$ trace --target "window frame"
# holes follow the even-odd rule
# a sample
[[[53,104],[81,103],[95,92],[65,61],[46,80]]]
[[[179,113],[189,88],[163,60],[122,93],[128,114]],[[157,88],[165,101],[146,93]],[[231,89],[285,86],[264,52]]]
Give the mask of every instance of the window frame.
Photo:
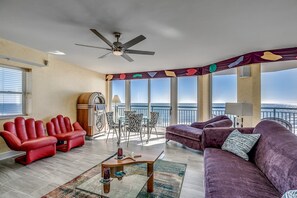
[[[11,91],[1,91],[0,89],[0,94],[12,94],[10,95],[17,94],[21,94],[22,96],[22,110],[21,114],[16,114],[0,115],[0,120],[4,119],[8,119],[13,118],[19,116],[26,116],[27,114],[26,110],[27,104],[27,75],[28,69],[18,67],[10,66],[2,64],[0,64],[0,68],[5,68],[14,70],[18,70],[22,72],[22,80],[21,78],[22,84],[22,90],[21,92]]]

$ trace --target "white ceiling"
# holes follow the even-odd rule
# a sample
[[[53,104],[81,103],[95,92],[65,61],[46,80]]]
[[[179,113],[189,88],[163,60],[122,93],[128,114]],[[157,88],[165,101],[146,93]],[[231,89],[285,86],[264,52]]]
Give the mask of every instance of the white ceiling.
[[[101,73],[116,73],[181,68],[201,66],[252,51],[278,48],[297,47],[297,0],[291,0],[176,0],[0,0],[0,37],[46,52],[56,50],[64,51],[67,56],[60,56],[61,59]],[[75,46],[74,43],[79,43],[106,47],[108,46],[91,32],[89,28],[95,28],[110,40],[115,41],[112,32],[118,31],[123,33],[121,40],[123,43],[141,34],[148,38],[130,49],[148,50],[157,52],[154,56],[131,55],[135,62],[130,63],[122,58],[111,55],[103,59],[96,59],[107,51],[102,50]]]

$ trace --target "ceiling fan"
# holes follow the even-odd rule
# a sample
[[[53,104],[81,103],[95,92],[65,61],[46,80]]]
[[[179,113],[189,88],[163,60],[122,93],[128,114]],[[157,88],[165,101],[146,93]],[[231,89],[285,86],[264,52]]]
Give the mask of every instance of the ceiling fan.
[[[130,62],[134,61],[133,60],[128,54],[132,54],[149,55],[154,55],[155,53],[156,52],[149,51],[145,51],[129,49],[131,47],[146,39],[146,37],[142,35],[139,36],[123,44],[124,43],[119,42],[119,39],[121,35],[122,34],[118,32],[114,32],[114,35],[116,39],[115,43],[114,41],[113,43],[108,40],[101,34],[95,29],[90,29],[93,33],[106,43],[110,48],[107,48],[95,46],[81,44],[77,44],[77,42],[75,45],[100,49],[108,50],[109,52],[97,58],[103,58],[112,53],[112,54],[117,56],[121,56],[125,59]]]

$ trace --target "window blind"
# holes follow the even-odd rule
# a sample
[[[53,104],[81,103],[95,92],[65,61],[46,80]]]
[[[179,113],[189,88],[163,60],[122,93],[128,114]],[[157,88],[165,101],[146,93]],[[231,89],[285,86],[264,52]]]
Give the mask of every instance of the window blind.
[[[25,103],[26,85],[25,70],[22,69],[3,66],[0,65],[0,117],[4,117],[18,115],[24,115],[25,113]]]

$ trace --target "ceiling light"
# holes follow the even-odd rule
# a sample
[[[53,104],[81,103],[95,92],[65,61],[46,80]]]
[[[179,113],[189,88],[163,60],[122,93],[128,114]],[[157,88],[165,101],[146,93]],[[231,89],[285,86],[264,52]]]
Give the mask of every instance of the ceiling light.
[[[57,50],[56,51],[52,51],[48,52],[49,54],[58,55],[67,55],[65,53]]]
[[[123,53],[123,51],[119,49],[114,49],[112,53],[117,56],[121,56]]]

